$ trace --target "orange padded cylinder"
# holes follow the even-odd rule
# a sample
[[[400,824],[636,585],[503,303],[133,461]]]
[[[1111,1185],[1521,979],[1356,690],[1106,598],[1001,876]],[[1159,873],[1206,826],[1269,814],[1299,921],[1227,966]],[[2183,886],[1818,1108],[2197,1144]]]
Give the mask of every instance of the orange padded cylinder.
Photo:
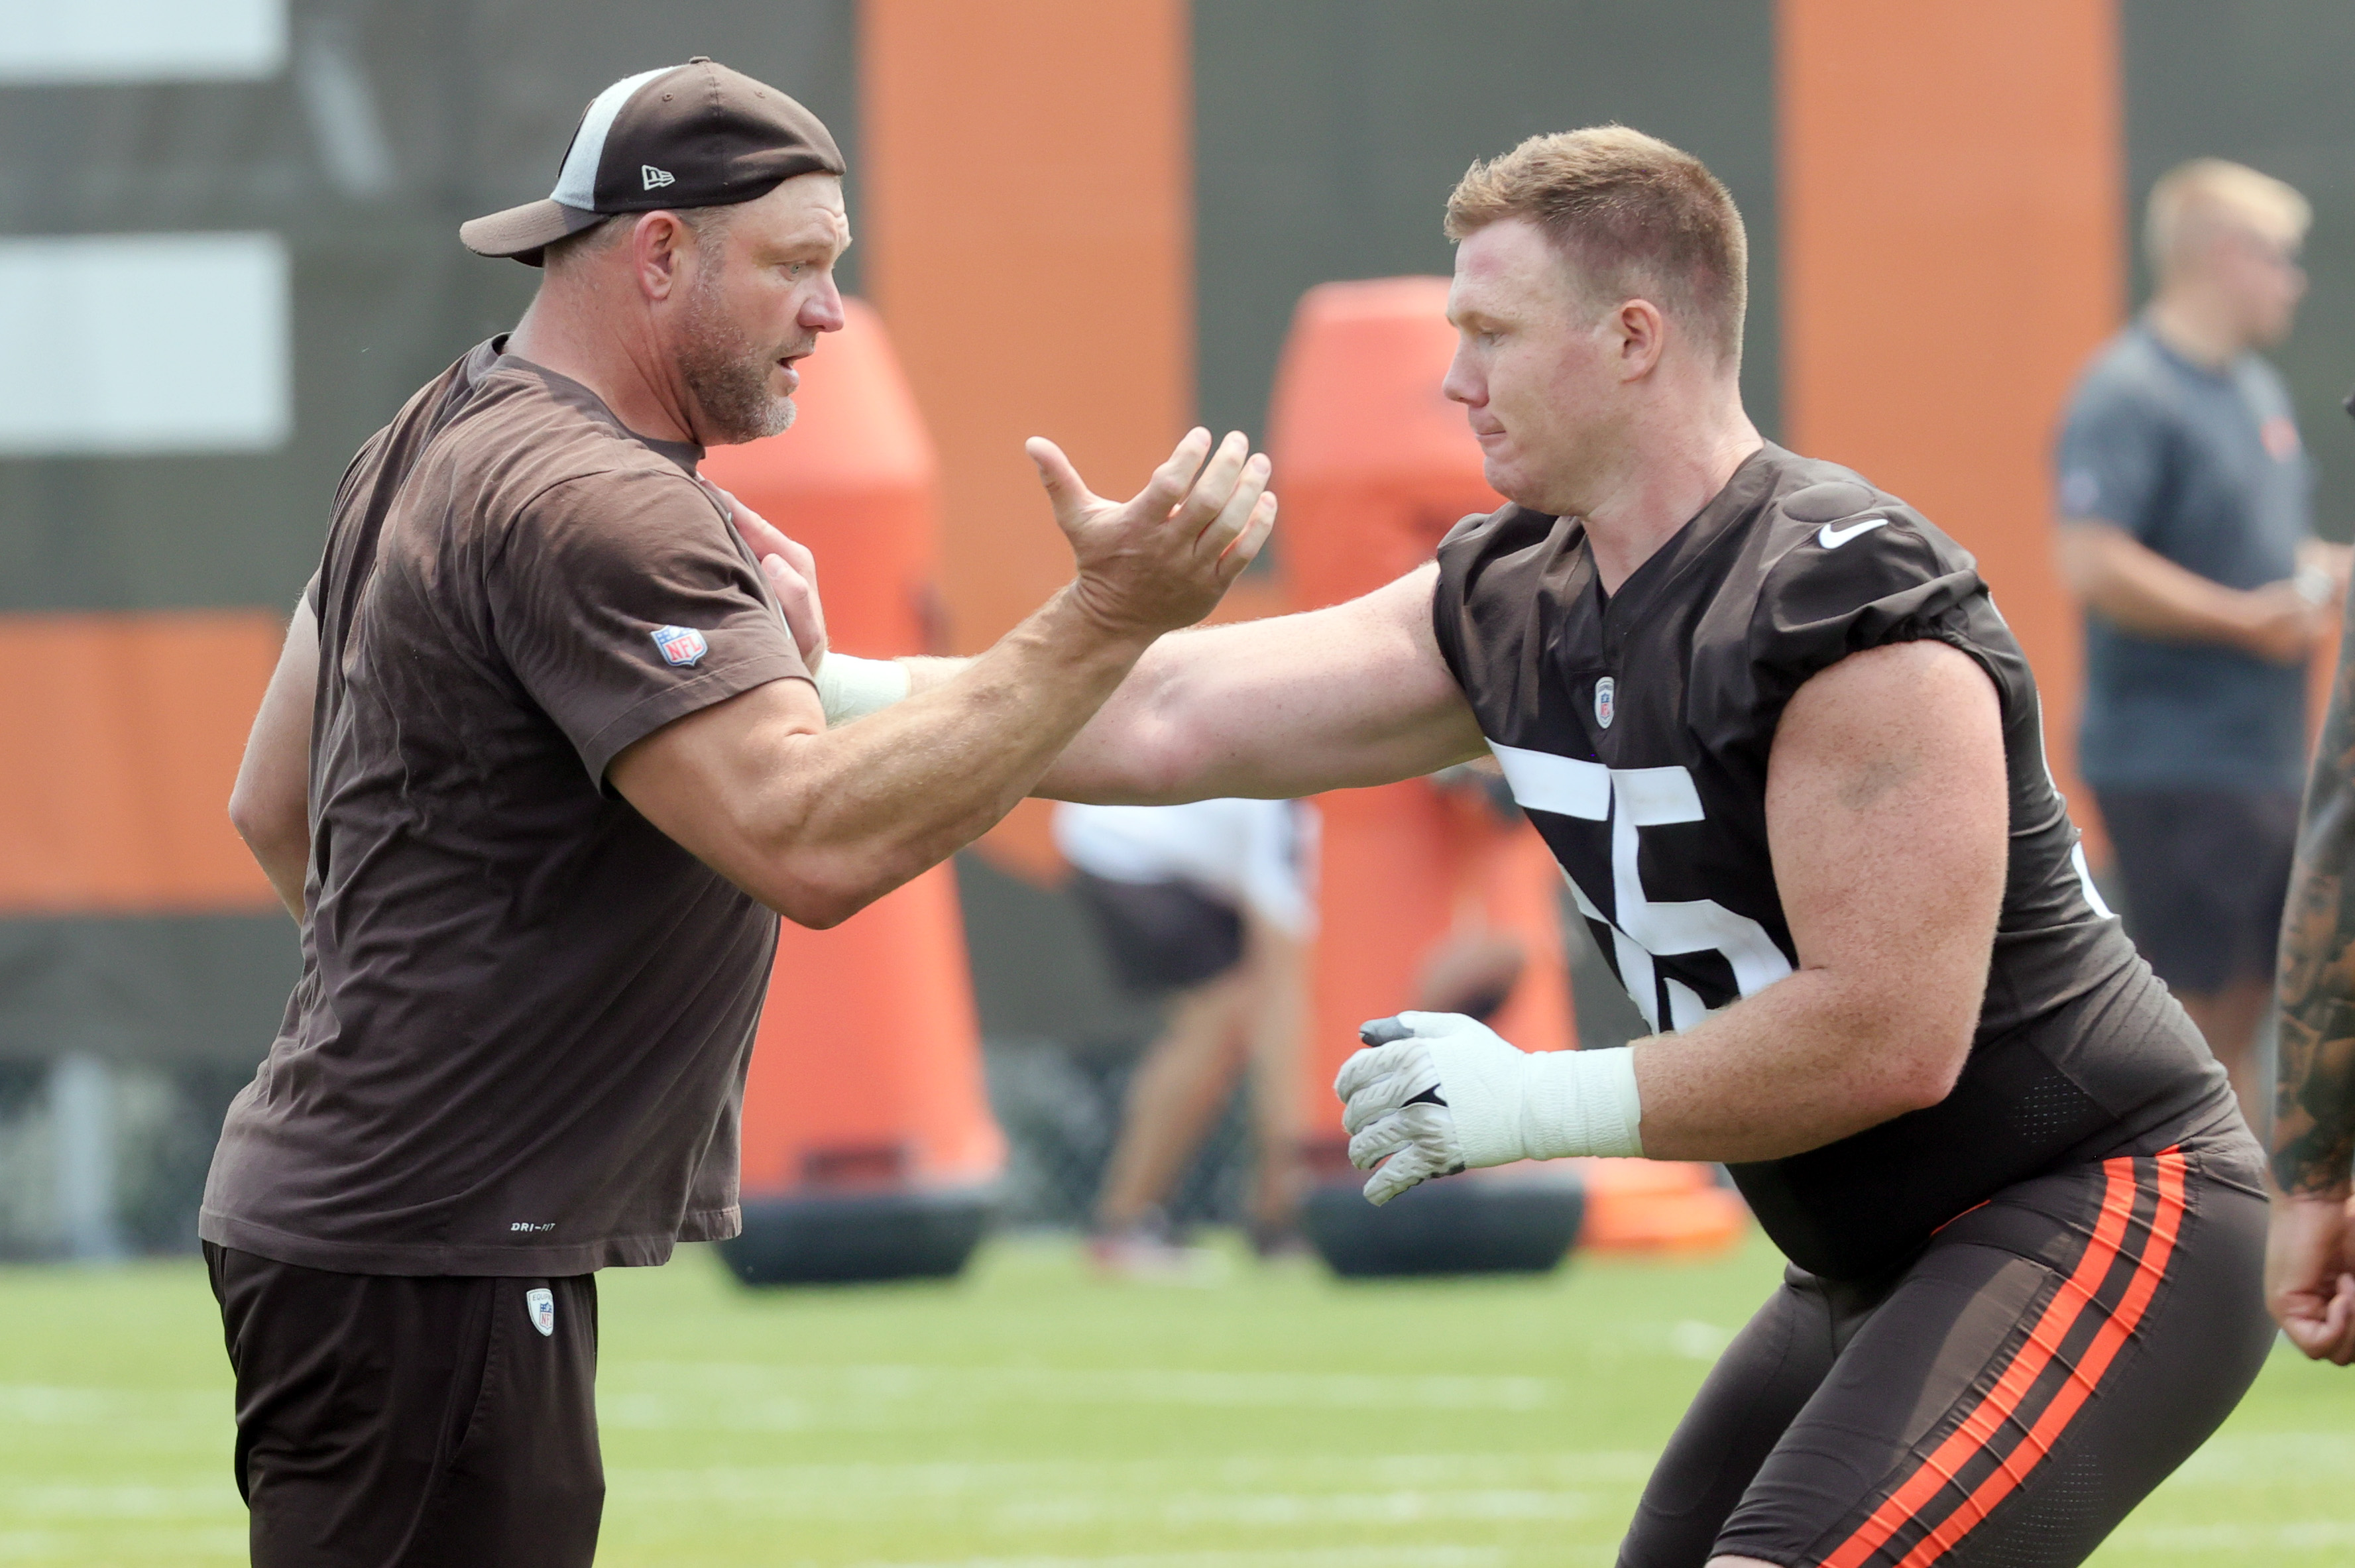
[[[987,1106],[972,991],[953,873],[941,866],[828,932],[785,923],[745,1093],[742,1179],[748,1196],[862,1188],[967,1186],[992,1179],[1004,1167],[1004,1142]],[[937,462],[879,315],[858,300],[846,302],[847,323],[803,364],[796,424],[779,437],[711,453],[702,472],[815,552],[832,645],[868,658],[928,652],[935,640],[939,517]]]
[[[1298,604],[1306,609],[1358,596],[1417,567],[1459,518],[1502,504],[1483,480],[1480,454],[1459,409],[1440,393],[1455,337],[1445,319],[1446,279],[1412,277],[1319,285],[1299,302],[1276,379],[1268,438],[1284,506],[1283,551]],[[1306,1141],[1323,1147],[1340,1138],[1329,1086],[1362,1021],[1412,1007],[1423,965],[1455,933],[1483,928],[1519,938],[1529,965],[1494,1027],[1526,1050],[1556,1050],[1574,1042],[1559,908],[1561,876],[1540,839],[1526,823],[1505,823],[1473,795],[1414,781],[1325,796],[1311,1047],[1304,1054]]]
[[[1455,343],[1445,317],[1446,279],[1412,277],[1319,285],[1302,298],[1278,371],[1269,438],[1283,497],[1285,560],[1302,608],[1330,603],[1370,591],[1428,560],[1441,537],[1465,515],[1497,507],[1462,412],[1439,389]],[[1302,1104],[1330,1108],[1330,1084],[1362,1021],[1413,1006],[1423,965],[1453,934],[1482,929],[1518,936],[1529,960],[1513,996],[1490,1023],[1523,1050],[1561,1050],[1576,1044],[1561,918],[1561,874],[1549,849],[1527,822],[1506,824],[1469,793],[1412,781],[1325,796],[1320,887],[1322,918]],[[1582,1245],[1605,1250],[1715,1250],[1740,1238],[1743,1209],[1702,1167],[1630,1160],[1588,1160]],[[1311,1114],[1304,1142],[1327,1164],[1341,1141],[1337,1116]]]

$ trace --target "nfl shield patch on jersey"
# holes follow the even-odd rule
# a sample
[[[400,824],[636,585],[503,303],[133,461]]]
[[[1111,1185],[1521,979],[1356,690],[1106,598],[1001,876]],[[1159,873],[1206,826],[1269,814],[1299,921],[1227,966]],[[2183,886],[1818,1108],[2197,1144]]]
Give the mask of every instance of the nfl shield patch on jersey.
[[[535,1287],[526,1293],[525,1299],[530,1321],[534,1328],[544,1337],[552,1337],[556,1313],[552,1291],[545,1287]]]
[[[1607,676],[1600,678],[1594,687],[1593,706],[1596,721],[1600,727],[1607,730],[1612,726],[1615,713],[1615,680]]]
[[[691,667],[709,652],[709,646],[703,634],[697,630],[675,625],[666,625],[655,629],[651,635],[655,645],[668,664],[675,667]]]

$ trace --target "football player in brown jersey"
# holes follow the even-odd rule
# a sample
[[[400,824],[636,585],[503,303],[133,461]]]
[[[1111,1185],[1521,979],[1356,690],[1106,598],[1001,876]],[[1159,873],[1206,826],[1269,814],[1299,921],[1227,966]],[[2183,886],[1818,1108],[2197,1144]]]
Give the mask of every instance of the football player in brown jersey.
[[[1467,1018],[1418,1013],[1375,1023],[1337,1085],[1373,1200],[1469,1166],[1596,1153],[1726,1162],[1793,1268],[1717,1366],[1660,1462],[1620,1553],[1625,1568],[2076,1563],[2224,1417],[2253,1379],[2272,1339],[2257,1285],[2265,1212],[2260,1158],[2219,1067],[2101,902],[2044,762],[2033,679],[1966,552],[1918,513],[1850,472],[1764,443],[1738,394],[1746,244],[1732,198],[1695,158],[1615,125],[1535,139],[1467,173],[1449,203],[1459,349],[1447,378],[1508,507],[1458,525],[1432,563],[1356,602],[1286,618],[1195,631],[1156,644],[1044,779],[1041,794],[1114,802],[1295,795],[1417,776],[1488,751],[1558,858],[1614,970],[1657,1032],[1626,1049],[1527,1054]],[[916,662],[920,690],[951,667]]]

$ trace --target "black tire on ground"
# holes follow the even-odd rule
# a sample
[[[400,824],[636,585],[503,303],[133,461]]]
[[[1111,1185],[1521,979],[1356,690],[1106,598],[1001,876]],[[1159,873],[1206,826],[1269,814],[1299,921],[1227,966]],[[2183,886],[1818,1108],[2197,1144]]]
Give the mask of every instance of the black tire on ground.
[[[1302,1227],[1309,1242],[1337,1275],[1353,1278],[1491,1273],[1544,1273],[1557,1267],[1577,1239],[1585,1209],[1582,1184],[1566,1171],[1535,1179],[1450,1178],[1423,1183],[1378,1208],[1363,1199],[1361,1179],[1319,1185],[1308,1192],[1302,1209]]]
[[[995,1211],[995,1194],[979,1189],[946,1191],[884,1191],[750,1199],[743,1203],[743,1233],[719,1245],[719,1253],[741,1283],[757,1286],[953,1277],[963,1270]]]

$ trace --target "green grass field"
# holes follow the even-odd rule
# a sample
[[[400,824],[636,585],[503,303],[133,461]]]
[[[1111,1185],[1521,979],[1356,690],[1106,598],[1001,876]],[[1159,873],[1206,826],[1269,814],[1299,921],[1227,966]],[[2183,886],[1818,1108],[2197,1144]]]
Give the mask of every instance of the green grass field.
[[[1704,1264],[1577,1261],[1547,1280],[1343,1286],[1306,1265],[1264,1271],[1238,1259],[1222,1282],[1201,1287],[1109,1285],[1090,1278],[1067,1242],[999,1241],[958,1284],[748,1295],[697,1248],[665,1269],[605,1274],[601,1400],[610,1488],[601,1563],[622,1565],[960,1564],[974,1568],[1487,1568],[1606,1563],[1649,1463],[1708,1362],[1774,1277],[1768,1246]],[[228,1477],[229,1394],[216,1316],[199,1266],[155,1264],[105,1270],[0,1270],[0,1563],[105,1565],[241,1563],[244,1518]],[[2104,1566],[2251,1563],[2315,1568],[2355,1558],[2355,1375],[2279,1355],[2227,1430],[2126,1525],[2097,1560]]]

